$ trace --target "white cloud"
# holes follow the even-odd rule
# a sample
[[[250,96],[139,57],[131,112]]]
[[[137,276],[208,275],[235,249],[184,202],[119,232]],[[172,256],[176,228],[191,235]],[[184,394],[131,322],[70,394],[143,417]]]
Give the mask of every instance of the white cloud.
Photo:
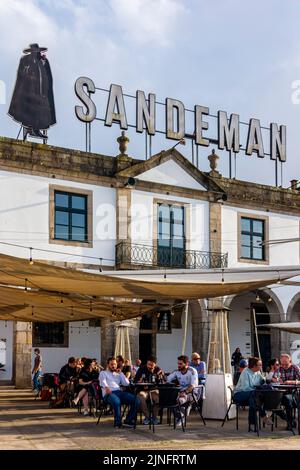
[[[187,11],[186,2],[175,0],[111,0],[111,5],[120,29],[123,30],[127,38],[139,45],[147,45],[152,46],[157,44],[164,47],[171,45],[173,36],[181,18]]]

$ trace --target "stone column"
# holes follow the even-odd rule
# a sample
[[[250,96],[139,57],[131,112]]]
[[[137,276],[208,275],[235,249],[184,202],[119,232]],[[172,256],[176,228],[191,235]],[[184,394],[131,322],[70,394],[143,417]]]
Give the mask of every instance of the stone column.
[[[14,383],[16,388],[25,388],[32,387],[32,376],[31,372],[32,368],[32,322],[14,322],[14,343],[13,366],[13,373]]]
[[[102,366],[106,367],[106,361],[108,357],[113,356],[114,352],[115,344],[115,329],[112,322],[111,318],[101,318],[101,327],[100,331],[101,337],[101,356],[100,360]]]

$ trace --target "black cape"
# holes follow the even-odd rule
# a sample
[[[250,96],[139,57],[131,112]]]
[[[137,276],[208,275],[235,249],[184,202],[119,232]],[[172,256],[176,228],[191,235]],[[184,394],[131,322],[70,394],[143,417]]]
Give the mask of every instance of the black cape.
[[[17,77],[13,94],[9,109],[8,114],[25,127],[36,129],[47,129],[52,125],[56,123],[56,119],[53,92],[53,83],[51,71],[49,63],[47,59],[42,59],[40,54],[31,53],[21,57],[17,75]]]

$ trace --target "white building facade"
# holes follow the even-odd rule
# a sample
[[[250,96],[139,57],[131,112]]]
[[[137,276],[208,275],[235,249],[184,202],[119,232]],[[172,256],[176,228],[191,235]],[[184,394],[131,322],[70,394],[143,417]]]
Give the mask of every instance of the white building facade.
[[[100,269],[142,269],[230,267],[300,265],[300,241],[284,244],[259,244],[262,241],[299,238],[300,204],[300,192],[295,189],[287,190],[224,178],[214,169],[209,173],[202,173],[175,149],[160,153],[145,161],[136,160],[123,153],[115,157],[111,157],[2,138],[0,144],[0,249],[2,253],[25,258],[30,256],[60,266],[94,271]],[[66,322],[57,324],[31,323],[32,346],[41,348],[45,372],[57,372],[70,356],[81,357],[94,357],[105,364],[106,356],[114,352],[114,326],[110,320],[103,319],[71,323],[66,312]],[[223,299],[228,309],[230,345],[232,352],[238,345],[245,356],[258,353],[255,338],[255,325],[287,320],[298,320],[300,313],[300,292],[297,286],[278,284],[265,289]],[[130,334],[133,360],[140,356],[144,361],[149,353],[156,354],[160,365],[167,371],[175,369],[177,356],[181,354],[185,331],[184,324],[185,299],[179,299],[175,302],[160,306],[155,313],[133,321]],[[187,323],[185,353],[189,355],[196,349],[205,357],[207,352],[210,316],[206,300],[190,303]],[[0,362],[5,362],[7,371],[0,376],[2,380],[14,380],[16,365],[14,361],[15,321],[0,321]],[[289,349],[294,336],[271,331],[268,327],[258,328],[260,352],[265,363],[271,358]]]

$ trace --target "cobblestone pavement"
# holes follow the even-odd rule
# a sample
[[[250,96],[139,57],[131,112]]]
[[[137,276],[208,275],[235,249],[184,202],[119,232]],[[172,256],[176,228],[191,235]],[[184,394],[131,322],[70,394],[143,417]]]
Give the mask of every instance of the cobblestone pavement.
[[[154,435],[147,426],[138,425],[136,430],[127,429],[114,431],[111,416],[104,416],[97,427],[95,417],[79,415],[75,409],[50,409],[47,402],[34,399],[33,393],[29,390],[19,390],[8,388],[0,388],[0,449],[14,450],[18,449],[61,450],[96,449],[110,450],[119,449],[126,450],[147,449],[151,450],[166,449],[174,450],[183,449],[219,450],[248,449],[300,449],[300,435],[293,436],[291,432],[285,430],[285,424],[278,419],[278,428],[272,432],[269,427],[262,430],[259,438],[253,433],[247,433],[247,411],[242,412],[240,419],[240,431],[235,430],[235,420],[228,422],[221,428],[221,421],[208,420],[206,427],[201,423],[198,416],[193,413],[189,417],[187,429],[184,434],[180,429],[173,430],[166,423],[157,427]]]

